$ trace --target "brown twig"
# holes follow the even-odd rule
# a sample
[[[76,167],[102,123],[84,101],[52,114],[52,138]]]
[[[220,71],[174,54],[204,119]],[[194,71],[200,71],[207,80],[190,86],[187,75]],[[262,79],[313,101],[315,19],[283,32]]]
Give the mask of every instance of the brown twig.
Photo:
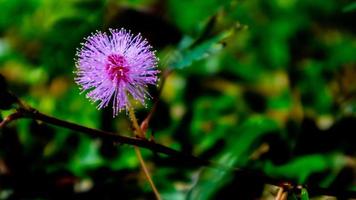
[[[124,144],[132,145],[148,149],[154,152],[165,154],[180,159],[187,159],[197,165],[209,166],[213,163],[203,160],[191,155],[187,154],[181,152],[165,146],[148,140],[144,138],[123,136],[117,133],[113,133],[91,128],[56,118],[49,116],[38,111],[34,109],[29,110],[20,108],[15,113],[21,113],[17,119],[22,118],[28,118],[43,121],[43,122],[62,127],[77,131],[91,137],[101,138],[102,139]]]
[[[2,128],[6,126],[6,125],[12,121],[13,121],[22,117],[23,117],[21,112],[17,112],[13,113],[8,116],[2,121],[0,123],[0,128]]]

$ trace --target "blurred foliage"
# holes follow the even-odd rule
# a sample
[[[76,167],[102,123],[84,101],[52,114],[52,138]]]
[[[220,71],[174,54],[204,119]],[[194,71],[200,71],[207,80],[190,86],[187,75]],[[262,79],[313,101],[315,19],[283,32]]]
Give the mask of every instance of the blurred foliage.
[[[307,190],[304,188],[303,188],[301,192],[301,200],[309,200],[309,198]]]
[[[350,5],[345,6],[343,10],[344,12],[348,12],[352,11],[356,9],[356,2],[353,2],[349,4]]]
[[[0,0],[0,74],[5,77],[0,79],[1,120],[11,113],[11,100],[8,89],[42,112],[87,126],[131,136],[131,126],[125,112],[113,120],[110,108],[99,111],[81,95],[73,80],[75,52],[84,38],[94,31],[125,27],[131,29],[134,33],[141,32],[157,50],[161,71],[168,69],[174,71],[167,77],[162,94],[162,99],[149,127],[149,131],[154,134],[156,142],[229,166],[263,171],[270,176],[283,179],[287,178],[300,184],[330,188],[356,190],[355,177],[356,164],[354,135],[356,131],[356,69],[355,2],[344,0],[273,0],[269,1],[167,0],[107,0],[103,1],[89,0],[26,0],[20,1]],[[97,139],[92,139],[65,129],[51,126],[32,120],[19,120],[0,130],[0,199],[86,199],[96,197],[103,199],[154,199],[153,195],[131,147]],[[269,199],[277,193],[275,188],[267,187],[263,181],[240,176],[218,169],[192,167],[187,163],[143,150],[143,154],[153,175],[154,180],[164,199],[230,199],[231,193],[235,199]],[[314,192],[303,189],[301,199],[315,198]],[[141,121],[150,110],[139,107],[137,113]]]

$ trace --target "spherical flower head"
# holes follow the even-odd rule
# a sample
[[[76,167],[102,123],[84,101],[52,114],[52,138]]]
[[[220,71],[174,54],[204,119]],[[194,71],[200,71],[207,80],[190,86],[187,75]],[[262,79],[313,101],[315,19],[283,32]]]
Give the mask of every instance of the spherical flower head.
[[[77,51],[76,70],[76,76],[75,81],[81,88],[81,92],[87,92],[86,97],[95,102],[99,102],[98,109],[106,107],[112,102],[113,106],[113,115],[115,116],[122,110],[127,109],[130,105],[129,96],[145,105],[145,100],[150,97],[146,87],[149,85],[157,85],[157,76],[159,72],[157,69],[157,59],[154,52],[146,40],[142,38],[140,34],[135,36],[124,29],[119,30],[115,29],[111,29],[109,34],[98,31],[87,38],[82,44],[82,48]]]

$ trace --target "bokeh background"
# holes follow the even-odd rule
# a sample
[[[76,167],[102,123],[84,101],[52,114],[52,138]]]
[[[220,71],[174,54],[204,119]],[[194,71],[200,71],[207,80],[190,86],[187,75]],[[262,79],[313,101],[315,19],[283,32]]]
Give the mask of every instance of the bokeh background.
[[[113,119],[111,109],[98,110],[80,92],[73,80],[75,68],[75,54],[84,38],[96,30],[105,31],[109,28],[128,28],[134,33],[142,33],[157,51],[160,71],[172,70],[164,85],[160,101],[149,128],[149,133],[154,134],[155,141],[173,148],[230,166],[263,171],[270,176],[303,184],[339,190],[356,190],[355,169],[356,95],[356,2],[344,0],[272,0],[268,1],[244,0],[231,1],[227,0],[108,0],[104,1],[90,0],[0,0],[0,73],[7,80],[8,89],[30,105],[47,114],[87,126],[126,135],[132,135],[132,127],[125,112]],[[90,138],[69,130],[52,126],[32,120],[19,120],[0,130],[0,199],[155,199],[142,172],[132,147]],[[232,199],[228,195],[233,194],[234,199],[273,199],[278,189],[260,180],[232,174],[223,171],[194,166],[145,150],[141,150],[163,199]],[[137,115],[140,121],[148,114],[153,102],[148,102],[147,108],[137,105]],[[311,189],[308,194],[314,199],[333,199],[314,194]],[[3,109],[0,114],[2,119],[15,110]]]

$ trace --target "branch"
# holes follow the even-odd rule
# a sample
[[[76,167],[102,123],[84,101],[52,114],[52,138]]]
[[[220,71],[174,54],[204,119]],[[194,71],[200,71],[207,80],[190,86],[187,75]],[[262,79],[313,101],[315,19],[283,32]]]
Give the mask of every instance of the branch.
[[[73,131],[77,131],[83,134],[91,137],[98,138],[124,144],[132,145],[148,149],[154,152],[163,154],[174,157],[180,159],[188,160],[199,166],[208,166],[212,164],[211,162],[203,160],[199,158],[192,155],[181,152],[176,150],[140,137],[135,137],[123,136],[116,133],[109,132],[91,128],[56,118],[49,116],[38,111],[39,110],[31,109],[31,110],[19,108],[13,115],[19,116],[15,119],[24,118],[28,118],[37,120],[42,121],[46,123],[62,127],[73,130]]]
[[[23,117],[21,112],[17,112],[13,113],[8,116],[2,121],[0,123],[0,128],[2,128],[6,126],[6,125],[12,121],[13,121],[22,117]]]
[[[148,149],[156,153],[164,154],[177,159],[183,160],[197,166],[205,166],[215,168],[232,172],[237,176],[247,177],[254,180],[255,179],[264,181],[266,183],[279,186],[283,183],[287,183],[293,185],[296,189],[298,184],[296,184],[290,181],[284,181],[267,175],[260,171],[234,168],[229,168],[213,162],[201,159],[195,156],[178,151],[168,147],[143,138],[128,137],[113,133],[90,128],[77,124],[52,117],[42,113],[35,109],[27,107],[28,108],[19,108],[15,113],[9,116],[17,116],[6,122],[7,123],[14,119],[28,118],[38,120],[54,125],[77,131],[88,136],[125,144],[132,145],[139,147]],[[344,190],[337,188],[321,188],[317,186],[308,186],[307,188],[311,195],[325,195],[340,196],[348,198],[356,198],[356,191],[348,190]]]

